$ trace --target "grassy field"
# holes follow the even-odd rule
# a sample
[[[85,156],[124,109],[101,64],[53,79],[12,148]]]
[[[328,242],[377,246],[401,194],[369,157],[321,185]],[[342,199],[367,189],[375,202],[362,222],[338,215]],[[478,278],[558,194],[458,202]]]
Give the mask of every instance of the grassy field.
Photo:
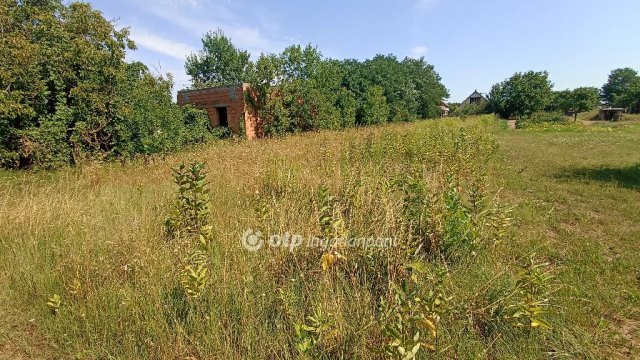
[[[0,172],[0,358],[385,358],[416,349],[418,358],[640,358],[640,123],[632,121],[581,126],[557,126],[510,131],[504,122],[486,116],[463,121],[452,119],[298,135],[263,141],[226,141],[174,155],[126,164],[113,163],[42,173]],[[200,224],[168,237],[165,224],[178,193],[170,172],[178,162],[206,162],[210,206]],[[394,237],[396,247],[367,249],[337,245],[325,248],[301,246],[294,250],[266,246],[255,252],[246,251],[240,239],[248,229],[264,234],[300,234],[306,237]]]
[[[640,354],[640,227],[638,221],[640,210],[640,123],[636,121],[618,123],[602,122],[586,127],[578,127],[506,132],[498,135],[507,159],[505,173],[495,176],[505,188],[511,202],[517,204],[515,214],[519,221],[516,247],[533,250],[547,257],[558,269],[558,280],[564,285],[559,295],[560,326],[568,331],[554,339],[553,351],[562,354],[600,358],[637,358]]]

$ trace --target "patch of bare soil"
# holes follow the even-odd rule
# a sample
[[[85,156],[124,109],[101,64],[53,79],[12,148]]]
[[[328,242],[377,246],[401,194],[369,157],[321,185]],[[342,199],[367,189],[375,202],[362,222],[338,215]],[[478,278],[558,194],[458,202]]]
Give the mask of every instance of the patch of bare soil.
[[[632,358],[636,359],[640,354],[640,321],[615,317],[613,325],[615,330],[624,341],[626,346],[618,351],[618,355],[625,358]]]

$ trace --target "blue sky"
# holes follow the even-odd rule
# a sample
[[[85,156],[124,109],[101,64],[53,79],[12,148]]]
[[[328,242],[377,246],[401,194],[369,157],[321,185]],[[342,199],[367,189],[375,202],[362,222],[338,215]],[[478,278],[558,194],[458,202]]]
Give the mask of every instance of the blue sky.
[[[353,0],[301,0],[297,1],[217,0],[98,0],[90,2],[119,27],[129,27],[139,49],[129,55],[129,59],[142,61],[157,72],[173,73],[177,89],[187,86],[189,82],[183,68],[186,54],[199,49],[201,35],[210,30],[222,29],[236,45],[250,51],[254,59],[262,52],[279,52],[290,44],[314,44],[326,57],[367,59],[379,53],[393,53],[400,58],[424,56],[438,71],[451,94],[450,102],[461,101],[475,89],[488,93],[492,84],[503,80],[518,71],[547,70],[557,89],[602,85],[613,68],[630,67],[640,70],[640,20],[640,1],[634,0],[474,0]]]

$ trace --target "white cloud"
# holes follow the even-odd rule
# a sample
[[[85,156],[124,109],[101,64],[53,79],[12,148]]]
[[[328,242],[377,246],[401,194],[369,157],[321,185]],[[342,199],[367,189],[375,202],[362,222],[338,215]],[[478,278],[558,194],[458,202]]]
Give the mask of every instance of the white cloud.
[[[242,15],[245,10],[241,4],[230,0],[130,0],[146,13],[151,14],[163,21],[187,30],[189,33],[182,36],[194,40],[189,42],[195,44],[207,31],[215,31],[219,28],[232,39],[233,43],[239,47],[248,50],[256,57],[261,52],[280,52],[286,45],[284,38],[273,35],[278,32],[278,25],[273,20],[274,16],[265,9],[254,9],[256,14],[252,14],[256,19],[249,20]]]
[[[426,55],[428,51],[428,48],[425,46],[420,45],[412,48],[410,52],[409,57],[417,59]]]
[[[154,11],[155,15],[161,18],[187,30],[193,35],[200,39],[202,35],[209,31],[215,31],[219,28],[230,38],[236,46],[249,51],[255,56],[262,52],[280,52],[285,46],[284,41],[268,36],[256,26],[246,26],[240,25],[237,21],[227,18],[228,15],[217,19],[212,18],[204,19],[168,12],[163,9]]]
[[[279,25],[276,16],[265,9],[253,7],[248,9],[243,8],[244,4],[230,0],[131,0],[144,16],[135,17],[131,25],[131,37],[139,47],[159,55],[165,55],[169,58],[147,54],[135,53],[129,56],[131,60],[141,60],[157,73],[172,72],[177,90],[189,85],[189,77],[185,72],[183,65],[187,55],[200,49],[202,35],[209,31],[216,31],[219,27],[232,41],[238,47],[249,51],[254,59],[262,52],[270,53],[282,51],[290,42],[284,35],[279,33]]]
[[[144,31],[140,31],[132,29],[131,37],[138,46],[181,60],[185,60],[186,56],[195,50],[194,48],[186,44],[180,42],[176,42]]]

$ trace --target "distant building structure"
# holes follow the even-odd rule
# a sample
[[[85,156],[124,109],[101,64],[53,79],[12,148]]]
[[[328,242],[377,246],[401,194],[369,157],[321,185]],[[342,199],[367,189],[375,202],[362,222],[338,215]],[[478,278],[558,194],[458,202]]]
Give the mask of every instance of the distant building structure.
[[[476,90],[474,90],[474,92],[465,99],[460,105],[460,109],[463,109],[465,106],[470,105],[478,105],[483,104],[487,102],[487,98],[481,93]]]
[[[441,110],[441,116],[444,117],[449,116],[450,112],[450,107],[446,102],[442,101],[441,101],[439,105],[439,107]]]
[[[626,110],[623,108],[603,108],[599,110],[599,120],[616,121],[621,120],[624,112]]]
[[[191,104],[200,109],[206,110],[212,127],[228,127],[234,134],[244,135],[249,139],[259,138],[263,136],[263,128],[261,120],[246,101],[245,94],[251,90],[249,84],[243,83],[229,86],[222,86],[190,90],[182,90],[178,92],[177,99],[178,105],[182,106],[187,104]]]

